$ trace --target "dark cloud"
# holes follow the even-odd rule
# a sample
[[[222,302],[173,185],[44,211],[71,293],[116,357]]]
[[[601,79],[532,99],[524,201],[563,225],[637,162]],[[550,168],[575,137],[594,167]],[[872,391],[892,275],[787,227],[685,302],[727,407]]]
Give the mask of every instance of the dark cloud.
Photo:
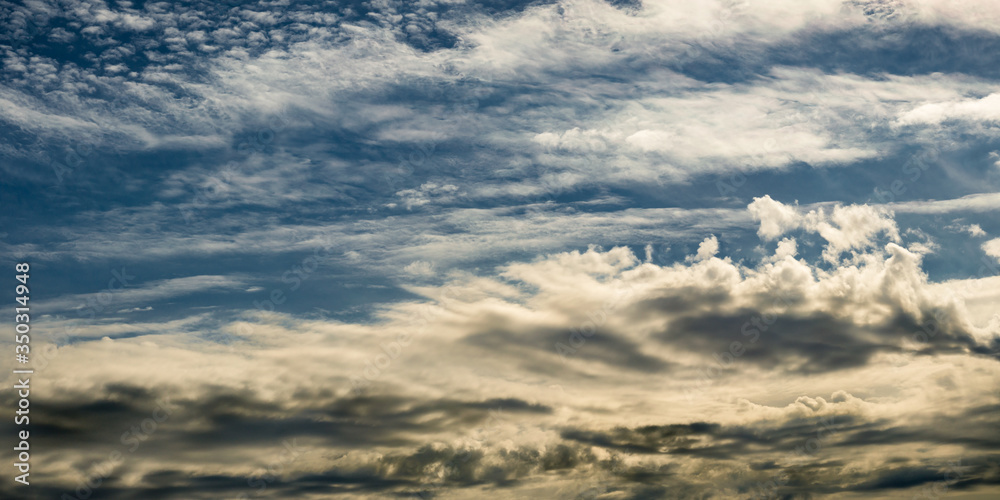
[[[864,366],[878,353],[902,352],[902,341],[919,337],[921,353],[930,355],[943,353],[970,352],[993,354],[960,328],[932,320],[932,313],[927,313],[928,319],[922,322],[900,311],[881,324],[860,325],[821,311],[805,316],[797,314],[777,314],[748,308],[738,313],[687,315],[671,320],[664,332],[658,336],[662,341],[701,353],[729,353],[734,342],[741,344],[734,351],[746,350],[738,356],[724,355],[764,366],[776,366],[779,361],[794,356],[803,358],[803,362],[781,365],[785,371],[811,373]]]
[[[668,371],[672,363],[643,353],[633,342],[611,330],[597,329],[591,336],[583,338],[587,346],[576,349],[580,335],[576,330],[562,329],[501,329],[497,324],[488,332],[474,333],[462,340],[466,343],[484,349],[506,351],[520,354],[524,360],[522,368],[543,373],[555,373],[561,371],[564,367],[552,365],[559,362],[559,356],[571,356],[601,363],[623,369],[654,373]]]

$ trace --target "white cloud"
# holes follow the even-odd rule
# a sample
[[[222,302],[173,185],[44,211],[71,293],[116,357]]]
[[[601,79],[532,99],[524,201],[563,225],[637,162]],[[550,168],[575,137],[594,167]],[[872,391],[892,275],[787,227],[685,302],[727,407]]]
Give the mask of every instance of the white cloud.
[[[961,224],[958,222],[962,219],[958,219],[944,228],[947,229],[958,232],[965,232],[974,237],[982,237],[988,235],[979,224]]]
[[[877,2],[829,0],[756,2],[643,1],[641,8],[618,8],[599,0],[563,0],[496,16],[447,17],[452,2],[367,2],[364,23],[344,23],[336,13],[219,5],[225,16],[149,2],[140,9],[91,1],[55,7],[32,1],[33,10],[69,17],[76,34],[94,49],[92,71],[21,51],[2,54],[13,86],[0,89],[0,105],[8,122],[42,139],[143,149],[224,150],[286,108],[287,130],[304,133],[239,163],[237,175],[203,163],[164,173],[158,194],[168,202],[227,178],[225,192],[196,207],[205,216],[181,229],[170,204],[76,211],[45,241],[4,238],[3,253],[45,261],[145,260],[279,255],[325,249],[353,272],[392,274],[404,288],[426,299],[376,305],[373,321],[310,321],[294,315],[253,313],[220,326],[219,312],[150,324],[109,317],[78,329],[78,343],[63,346],[38,380],[40,419],[73,435],[135,423],[113,421],[143,394],[168,394],[187,407],[149,439],[123,476],[127,487],[177,485],[176,481],[245,476],[273,452],[259,440],[297,432],[308,453],[285,467],[273,494],[301,478],[347,477],[359,490],[373,476],[386,495],[442,484],[468,486],[441,494],[553,498],[657,495],[629,488],[628,476],[701,497],[736,498],[783,466],[804,423],[818,417],[845,417],[851,426],[814,461],[809,480],[832,487],[879,484],[878,477],[927,477],[926,461],[954,453],[977,463],[996,426],[983,414],[995,404],[996,359],[989,358],[1000,334],[995,278],[930,284],[920,259],[935,247],[928,236],[904,249],[893,213],[995,212],[1000,199],[993,193],[875,206],[826,203],[801,207],[761,196],[743,209],[624,208],[631,193],[618,184],[689,183],[700,177],[782,170],[801,162],[825,168],[886,155],[952,129],[888,125],[997,120],[995,83],[955,73],[902,76],[777,67],[752,75],[761,52],[871,29],[890,44],[912,26],[1000,31],[1000,7],[982,1]],[[150,309],[143,303],[208,291],[260,292],[241,276],[211,275],[146,282],[116,293],[114,309],[123,315]],[[102,450],[72,439],[37,450],[52,484],[72,491]],[[368,172],[395,167],[395,148],[412,140],[442,145],[423,173],[376,196]],[[706,83],[670,70],[691,61],[709,65],[740,58],[739,76]],[[735,257],[755,219],[758,237],[777,248],[757,264]],[[582,202],[491,202],[566,193],[585,185],[603,193]],[[455,36],[455,48],[418,49],[404,42],[433,28]],[[652,250],[674,241],[698,248],[671,265],[655,265]],[[483,418],[492,404],[528,410],[494,426]],[[108,296],[83,294],[55,298],[47,306],[67,309]],[[331,130],[360,142],[296,147]],[[690,422],[742,426],[729,436],[691,430]],[[110,401],[118,408],[90,429],[83,420]],[[471,449],[469,466],[450,468],[442,457]],[[362,398],[351,394],[352,381],[377,371]],[[290,205],[323,211],[282,218],[276,209]],[[481,152],[473,163],[453,154],[456,145]],[[873,433],[886,442],[875,448],[850,441]],[[209,469],[202,463],[208,434],[216,444]],[[822,262],[810,262],[812,241],[822,238]],[[371,163],[340,160],[359,146]],[[1000,240],[989,240],[982,251],[1000,260]],[[994,483],[997,475],[978,469],[967,478]],[[748,350],[720,366],[735,341]],[[119,29],[138,35],[128,44],[111,39]],[[516,462],[520,456],[546,457],[546,466]],[[667,436],[684,439],[684,453],[673,453]],[[614,459],[651,469],[609,469]],[[718,452],[736,448],[739,460],[717,460]],[[111,105],[90,96],[117,95],[124,99]],[[641,262],[623,243],[648,250]],[[443,103],[440,94],[458,94],[462,103]],[[149,65],[131,73],[135,53]],[[648,449],[622,461],[619,450]],[[366,217],[355,218],[360,203],[370,203]],[[43,328],[67,325],[40,317]],[[983,237],[981,226],[962,229]]]
[[[943,214],[957,212],[987,212],[1000,210],[1000,193],[978,193],[947,200],[934,200],[899,202],[887,204],[894,212],[903,213],[932,214]]]
[[[432,263],[424,261],[416,261],[404,266],[403,272],[407,274],[419,277],[429,277],[434,275],[436,271]]]
[[[793,259],[798,253],[797,246],[797,242],[795,238],[787,237],[789,238],[784,238],[778,242],[776,249],[773,255],[764,259],[764,262],[776,262],[783,261],[787,259]]]
[[[440,185],[433,182],[429,182],[421,185],[416,189],[408,189],[397,192],[396,196],[401,199],[402,203],[407,210],[437,202],[438,203],[447,203],[454,200],[459,188],[452,184],[444,184]]]
[[[977,237],[985,236],[987,233],[982,229],[980,225],[976,224],[972,224],[962,228],[966,231],[972,236]]]
[[[715,256],[719,250],[719,243],[717,238],[714,235],[708,238],[707,238],[700,243],[697,251],[696,260],[702,261],[707,260]]]
[[[165,468],[196,473],[204,465],[176,449],[188,445],[203,451],[203,442],[185,441],[211,424],[213,403],[225,400],[226,429],[300,422],[303,415],[324,414],[340,418],[329,426],[320,418],[311,425],[336,430],[335,442],[299,436],[305,458],[285,465],[290,478],[343,467],[384,472],[392,467],[392,457],[468,443],[485,458],[467,467],[478,475],[526,449],[545,454],[569,442],[567,435],[589,436],[604,432],[650,437],[660,428],[668,436],[694,421],[763,435],[823,417],[850,424],[833,435],[822,459],[863,472],[884,461],[884,450],[856,444],[850,439],[884,426],[941,437],[941,418],[965,418],[995,399],[996,360],[977,354],[1000,337],[1000,323],[982,324],[965,306],[963,296],[943,294],[922,272],[919,256],[893,243],[868,249],[856,259],[831,269],[794,258],[794,240],[782,239],[774,258],[753,266],[718,257],[719,239],[705,238],[691,262],[663,266],[641,261],[625,247],[557,253],[527,262],[509,262],[493,272],[449,274],[442,285],[408,288],[427,300],[384,304],[373,322],[314,321],[276,313],[256,313],[217,328],[206,322],[208,315],[159,324],[104,323],[80,329],[80,342],[59,348],[37,383],[52,405],[70,408],[100,399],[107,388],[126,387],[168,396],[199,411],[176,414],[161,430],[174,451],[168,452],[158,434],[143,444],[158,460],[135,462],[131,470],[146,473]],[[886,213],[849,205],[824,217],[816,210],[799,217],[822,220],[847,244],[855,245],[871,231],[853,232],[841,224],[856,224],[887,232]],[[229,461],[214,459],[213,474],[246,475],[246,455],[264,454],[259,443],[238,432]],[[728,492],[737,487],[693,472],[718,459],[651,452],[650,457]],[[53,460],[40,450],[52,473],[69,485],[85,472],[73,461]],[[758,443],[740,452],[762,463],[783,461],[788,449]],[[739,437],[697,434],[684,443],[691,452]],[[529,466],[513,488],[536,487],[553,474]],[[367,442],[369,418],[377,419],[379,440],[420,428],[420,438]],[[886,443],[925,458],[922,435]],[[506,421],[485,421],[479,413],[462,414],[466,404],[476,411],[502,406]],[[990,433],[990,423],[966,419],[963,433]],[[615,448],[588,442],[586,448],[608,460]],[[718,368],[734,341],[747,350]],[[933,342],[913,341],[930,319]],[[354,398],[351,380],[368,380],[363,397]],[[978,289],[967,297],[979,303],[993,296]],[[956,440],[957,453],[971,453],[975,447]],[[560,356],[555,344],[572,345],[572,352]],[[119,334],[126,337],[107,342],[86,341]],[[65,445],[57,451],[65,457],[76,457]],[[542,410],[521,414],[518,409],[533,406]],[[84,426],[79,414],[73,414],[73,425]],[[416,271],[431,265],[410,261]]]
[[[836,262],[843,252],[869,247],[874,244],[873,238],[882,232],[893,241],[899,241],[898,229],[892,217],[892,212],[884,208],[865,205],[857,205],[843,206],[837,205],[833,209],[828,220],[822,208],[805,216],[806,227],[819,233],[828,243],[824,251],[824,258],[830,262]]]
[[[1000,262],[1000,238],[996,238],[986,242],[982,244],[982,248],[985,253],[990,256],[995,258]]]
[[[658,151],[665,152],[676,146],[671,141],[673,134],[665,131],[651,130],[644,129],[634,133],[625,138],[625,142],[644,151]]]
[[[939,124],[946,120],[1000,121],[1000,94],[994,93],[980,99],[965,100],[948,102],[924,104],[902,114],[897,121],[900,125],[923,124]]]
[[[799,228],[802,224],[802,217],[798,212],[795,207],[786,205],[774,200],[768,194],[761,197],[755,197],[753,202],[747,206],[755,221],[761,221],[757,234],[765,240],[772,240],[786,233]]]
[[[898,229],[892,217],[892,212],[883,207],[875,207],[867,205],[835,205],[828,216],[825,209],[821,207],[804,214],[800,213],[796,207],[785,205],[766,196],[755,199],[747,208],[756,220],[761,221],[757,234],[766,240],[772,240],[782,235],[800,228],[810,232],[816,232],[827,241],[823,254],[824,258],[831,263],[836,263],[844,252],[872,247],[876,235],[883,234],[893,241],[900,241]]]
[[[98,292],[60,296],[46,301],[44,308],[49,311],[63,311],[75,309],[94,308],[102,310],[112,305],[117,306],[141,304],[189,294],[224,289],[239,289],[245,286],[245,280],[236,276],[202,275],[145,282],[142,278],[140,268],[129,267],[110,271],[108,275],[109,286]]]

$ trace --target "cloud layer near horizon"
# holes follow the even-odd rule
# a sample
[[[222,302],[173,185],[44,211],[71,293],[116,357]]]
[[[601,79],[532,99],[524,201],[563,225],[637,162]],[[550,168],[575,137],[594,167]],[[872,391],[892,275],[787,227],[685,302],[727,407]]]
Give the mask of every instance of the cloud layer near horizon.
[[[263,311],[218,327],[219,334],[164,325],[145,325],[157,334],[39,349],[52,357],[35,389],[47,395],[31,414],[45,425],[37,445],[46,491],[72,490],[108,470],[103,494],[153,497],[271,494],[287,497],[340,493],[377,496],[412,494],[474,497],[661,495],[668,491],[723,496],[881,491],[906,486],[975,488],[997,483],[995,429],[999,394],[995,376],[1000,336],[1000,316],[981,322],[968,309],[960,293],[995,274],[942,285],[928,283],[919,252],[904,248],[891,214],[860,206],[836,206],[830,223],[765,197],[750,204],[765,236],[792,219],[812,217],[826,248],[815,264],[797,256],[797,237],[786,237],[754,268],[719,255],[726,242],[710,236],[685,261],[663,266],[641,260],[626,247],[560,253],[502,267],[495,276],[455,273],[442,284],[412,288],[423,299],[386,306],[371,325],[303,319]],[[846,218],[860,233],[843,256],[837,214],[868,215]],[[883,235],[856,227],[859,220],[892,230]],[[962,427],[940,427],[948,419],[962,419]],[[211,449],[211,466],[196,457]],[[107,457],[116,450],[126,457],[115,462]],[[799,238],[815,239],[807,227]]]

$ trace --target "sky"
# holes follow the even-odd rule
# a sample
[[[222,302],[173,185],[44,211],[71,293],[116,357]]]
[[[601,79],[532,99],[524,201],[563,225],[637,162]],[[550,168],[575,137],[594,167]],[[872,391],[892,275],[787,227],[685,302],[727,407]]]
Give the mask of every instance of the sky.
[[[30,485],[19,484],[8,464],[0,497],[14,499],[324,499],[328,498],[807,499],[983,499],[1000,497],[1000,89],[1000,4],[985,0],[656,0],[182,1],[0,0],[0,255],[13,302],[18,263],[30,263],[30,425],[15,425],[15,335],[1,337],[3,462],[14,463],[17,431],[30,429]]]

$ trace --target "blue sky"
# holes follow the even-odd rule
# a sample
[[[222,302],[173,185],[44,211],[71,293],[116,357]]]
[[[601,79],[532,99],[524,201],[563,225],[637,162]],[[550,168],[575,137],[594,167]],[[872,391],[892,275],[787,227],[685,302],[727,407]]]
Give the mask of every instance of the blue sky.
[[[987,1],[653,1],[85,2],[40,0],[0,6],[0,169],[0,247],[5,263],[31,262],[34,324],[41,356],[39,414],[51,416],[39,436],[38,498],[70,494],[94,474],[91,461],[123,446],[116,437],[167,397],[180,409],[93,490],[96,498],[323,498],[331,493],[376,498],[414,494],[447,498],[726,498],[759,496],[779,472],[789,475],[766,494],[794,498],[900,498],[928,492],[984,499],[998,492],[996,423],[1000,224],[999,8]],[[791,460],[785,453],[832,418],[836,423],[817,451]],[[296,438],[304,451],[258,487],[274,452]],[[778,317],[745,354],[728,351],[748,338],[745,320]],[[935,430],[952,418],[965,420],[962,432]],[[32,495],[5,483],[4,495]]]

